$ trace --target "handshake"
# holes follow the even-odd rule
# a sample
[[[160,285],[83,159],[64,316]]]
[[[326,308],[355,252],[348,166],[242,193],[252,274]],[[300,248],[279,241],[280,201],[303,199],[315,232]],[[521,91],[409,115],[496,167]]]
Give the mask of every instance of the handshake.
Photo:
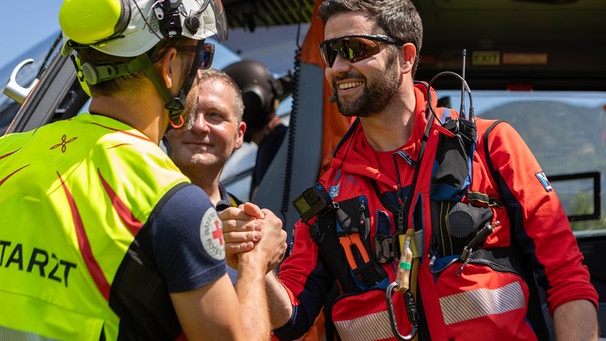
[[[246,203],[236,207],[230,207],[218,213],[223,225],[223,236],[225,241],[226,261],[229,266],[240,271],[251,263],[255,266],[265,266],[265,273],[274,269],[283,259],[287,249],[286,238],[287,234],[282,228],[282,222],[274,213],[267,209],[262,209],[251,203]]]

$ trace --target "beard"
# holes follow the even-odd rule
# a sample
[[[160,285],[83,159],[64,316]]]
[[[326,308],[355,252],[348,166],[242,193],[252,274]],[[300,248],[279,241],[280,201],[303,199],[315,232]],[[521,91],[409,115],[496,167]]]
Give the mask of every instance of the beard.
[[[386,63],[385,71],[375,73],[368,77],[362,77],[366,79],[362,95],[352,101],[346,102],[338,100],[337,105],[340,113],[344,116],[350,117],[354,116],[361,117],[369,117],[382,111],[389,103],[398,90],[400,81],[400,75],[393,67],[397,60],[397,55],[394,53],[390,53]],[[344,76],[349,78],[349,75]],[[337,93],[335,90],[333,93]]]

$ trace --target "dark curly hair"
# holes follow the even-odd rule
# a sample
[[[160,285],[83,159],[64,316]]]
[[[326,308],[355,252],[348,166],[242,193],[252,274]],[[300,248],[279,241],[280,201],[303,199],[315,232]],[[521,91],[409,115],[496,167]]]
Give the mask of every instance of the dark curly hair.
[[[318,13],[325,25],[329,18],[336,14],[350,12],[361,12],[370,20],[375,22],[378,27],[385,32],[375,32],[378,33],[383,33],[391,37],[413,44],[417,50],[417,55],[413,67],[413,71],[416,71],[419,61],[419,55],[422,47],[423,31],[423,25],[419,14],[413,3],[408,0],[326,0],[321,3]]]

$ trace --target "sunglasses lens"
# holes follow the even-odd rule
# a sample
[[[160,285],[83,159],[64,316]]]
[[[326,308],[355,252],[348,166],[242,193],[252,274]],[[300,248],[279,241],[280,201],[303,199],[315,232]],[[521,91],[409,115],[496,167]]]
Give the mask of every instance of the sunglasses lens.
[[[350,54],[350,61],[355,63],[359,61],[370,57],[380,52],[380,48],[378,43],[369,39],[359,38],[354,39],[350,40],[349,48]]]
[[[360,37],[343,37],[332,40],[324,41],[321,45],[321,53],[323,61],[328,67],[332,67],[337,55],[340,54],[345,59],[352,63],[354,63],[370,57],[380,52],[379,44],[373,40]]]
[[[333,64],[335,59],[336,59],[337,51],[335,50],[330,46],[332,44],[328,41],[325,41],[321,43],[320,48],[320,54],[325,65],[331,68]]]
[[[201,52],[201,60],[200,64],[199,69],[208,69],[211,67],[214,55],[214,44],[206,43],[205,43]]]

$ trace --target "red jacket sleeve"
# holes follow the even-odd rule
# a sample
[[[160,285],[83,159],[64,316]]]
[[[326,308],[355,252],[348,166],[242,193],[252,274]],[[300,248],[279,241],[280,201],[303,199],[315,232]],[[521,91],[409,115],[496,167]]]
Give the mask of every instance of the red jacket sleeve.
[[[538,277],[538,282],[546,289],[550,315],[559,305],[573,300],[582,299],[590,300],[597,308],[599,296],[590,281],[589,271],[583,263],[583,256],[579,249],[565,212],[555,191],[551,186],[536,159],[520,135],[508,124],[502,123],[497,125],[489,135],[488,146],[493,165],[500,173],[506,187],[514,199],[511,204],[517,206],[519,216],[515,217],[517,225],[512,221],[512,226],[518,226],[512,235],[520,246],[524,256],[528,256]]]

